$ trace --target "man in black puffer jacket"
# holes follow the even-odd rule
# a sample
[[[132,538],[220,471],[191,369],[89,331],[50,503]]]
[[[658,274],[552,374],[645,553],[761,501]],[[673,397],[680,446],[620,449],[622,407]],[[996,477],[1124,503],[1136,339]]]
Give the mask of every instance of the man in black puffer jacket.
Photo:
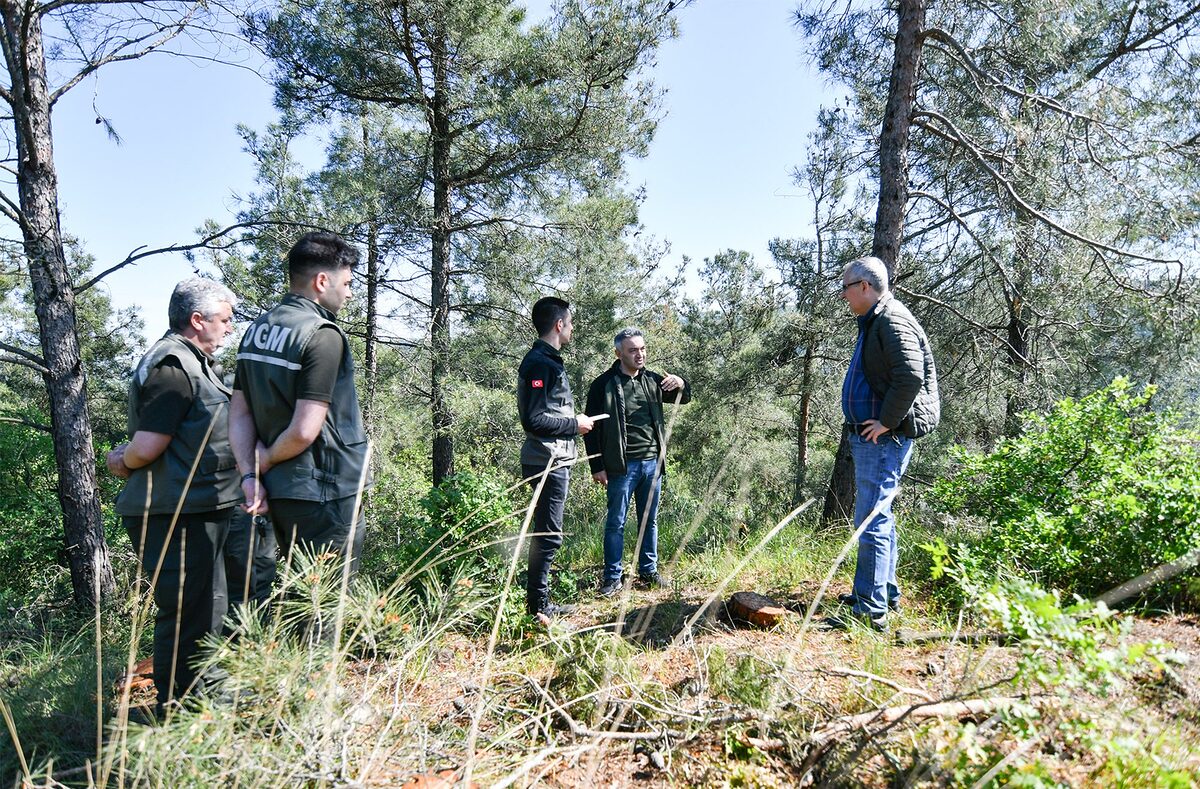
[[[935,366],[926,334],[911,312],[890,293],[887,269],[880,259],[868,256],[848,263],[842,273],[842,295],[859,322],[858,340],[843,384],[842,401],[855,467],[856,491],[855,523],[861,532],[852,594],[841,597],[855,616],[866,620],[877,629],[886,629],[888,609],[898,610],[900,594],[896,579],[897,537],[892,504],[912,452],[913,440],[932,432],[941,418]]]

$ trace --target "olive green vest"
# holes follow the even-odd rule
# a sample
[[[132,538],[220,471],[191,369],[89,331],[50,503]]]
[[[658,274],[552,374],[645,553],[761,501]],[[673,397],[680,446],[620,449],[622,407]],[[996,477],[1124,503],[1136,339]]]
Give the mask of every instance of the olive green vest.
[[[366,456],[367,441],[354,382],[354,366],[349,340],[333,320],[333,314],[311,300],[289,293],[280,304],[255,320],[245,333],[238,351],[239,373],[238,384],[248,404],[260,440],[269,447],[289,425],[295,410],[303,352],[309,340],[320,327],[331,326],[337,330],[343,341],[343,354],[330,405],[320,434],[310,446],[296,457],[282,462],[268,470],[263,480],[270,497],[325,502],[356,495]]]
[[[127,423],[130,437],[139,429],[142,389],[151,371],[168,357],[176,358],[190,382],[193,396],[190,407],[163,453],[154,461],[146,466],[133,470],[115,504],[116,512],[121,515],[140,516],[148,512],[152,514],[173,514],[183,497],[182,513],[208,512],[230,507],[242,501],[238,472],[229,440],[228,425],[229,389],[223,384],[201,352],[187,340],[172,331],[156,342],[140,361],[130,384]],[[188,484],[198,452],[200,460]]]

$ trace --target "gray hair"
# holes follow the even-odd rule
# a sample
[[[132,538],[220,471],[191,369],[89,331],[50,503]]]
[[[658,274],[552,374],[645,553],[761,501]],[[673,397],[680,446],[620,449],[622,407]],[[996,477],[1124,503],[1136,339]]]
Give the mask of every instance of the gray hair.
[[[617,332],[614,339],[614,345],[617,350],[621,349],[622,344],[625,340],[637,337],[644,337],[643,331],[636,327],[630,326],[624,328]]]
[[[230,289],[213,279],[198,276],[194,276],[179,282],[171,295],[168,307],[168,316],[170,328],[176,331],[181,331],[189,325],[191,315],[197,312],[207,319],[215,315],[221,303],[228,303],[231,308],[236,307],[238,299]]]
[[[887,268],[880,258],[872,256],[857,258],[844,266],[842,274],[843,282],[847,281],[860,280],[865,282],[874,290],[881,295],[888,290],[889,280]]]

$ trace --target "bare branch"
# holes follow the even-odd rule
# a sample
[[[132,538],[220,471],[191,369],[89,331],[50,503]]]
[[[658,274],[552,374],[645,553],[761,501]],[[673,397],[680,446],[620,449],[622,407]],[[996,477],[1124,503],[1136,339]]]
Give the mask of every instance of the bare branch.
[[[964,46],[948,32],[939,28],[929,28],[922,32],[925,38],[944,44],[952,50],[959,60],[972,74],[990,85],[1011,96],[1030,101],[1067,117],[1091,123],[1101,123],[1097,119],[1070,110],[1053,98],[1018,89],[999,80],[976,63]]]
[[[1127,21],[1126,32],[1121,43],[1111,52],[1086,73],[1082,82],[1086,82],[1098,76],[1113,63],[1125,55],[1135,52],[1152,40],[1172,29],[1181,25],[1200,13],[1200,4],[1194,4],[1172,19],[1166,21],[1160,25],[1149,29],[1140,37],[1132,41],[1126,40],[1136,14],[1136,7],[1131,13],[1130,17]]]
[[[72,77],[51,93],[49,102],[51,107],[68,91],[103,66],[113,63],[138,59],[158,49],[182,33],[185,29],[191,17],[190,13],[174,24],[164,33],[141,49],[133,52],[127,51],[130,47],[148,41],[155,33],[150,33],[123,43],[109,54],[89,63]]]
[[[48,368],[45,360],[33,353],[18,347],[4,342],[0,342],[0,351],[4,351],[20,357],[29,363],[36,366],[36,369],[44,373],[48,373]]]
[[[931,110],[922,110],[923,114],[939,122],[948,129],[949,134],[979,163],[1021,210],[1062,235],[1097,250],[1102,250],[1120,256],[1149,262],[1182,267],[1182,260],[1155,257],[1121,249],[1095,239],[1090,238],[1067,228],[1030,204],[1018,194],[1012,182],[987,162],[986,158],[946,116]]]
[[[22,425],[45,433],[52,434],[52,428],[46,425],[21,418],[5,417],[0,416],[0,423],[15,424]]]
[[[970,318],[947,303],[936,298],[900,287],[896,287],[895,291],[911,297],[930,302],[949,311],[965,323],[989,336],[1015,356],[1021,359],[1023,363],[1032,366],[1032,361],[1022,356],[1011,344],[1007,338],[998,334],[992,329]]]
[[[204,248],[222,248],[238,243],[235,239],[224,245],[214,245],[213,242],[228,236],[236,230],[249,227],[260,227],[265,225],[310,227],[301,223],[274,221],[252,220],[231,225],[207,236],[197,242],[189,244],[180,244],[154,249],[147,249],[143,246],[135,249],[122,261],[109,267],[90,279],[73,289],[76,294],[86,291],[110,274],[147,257],[165,253],[184,252]]]

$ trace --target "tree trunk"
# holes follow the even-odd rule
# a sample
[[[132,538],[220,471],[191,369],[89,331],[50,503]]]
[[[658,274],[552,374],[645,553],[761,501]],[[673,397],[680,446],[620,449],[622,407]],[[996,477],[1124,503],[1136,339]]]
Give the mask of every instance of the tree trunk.
[[[898,23],[888,97],[880,135],[880,169],[878,206],[871,254],[880,258],[888,268],[889,281],[894,282],[898,264],[908,192],[908,163],[907,156],[912,107],[915,99],[916,79],[923,40],[922,36],[925,14],[925,0],[900,0],[898,8]],[[822,522],[848,517],[853,511],[855,491],[853,465],[848,433],[843,431],[826,496]]]
[[[1008,298],[1007,350],[1006,355],[1013,374],[1012,388],[1007,394],[1004,434],[1011,437],[1019,435],[1022,425],[1021,414],[1028,410],[1030,406],[1027,389],[1029,374],[1032,369],[1030,342],[1031,327],[1026,318],[1024,295],[1028,285],[1028,260],[1017,260],[1021,272],[1013,285],[1013,289]],[[1022,254],[1022,245],[1018,244],[1018,257]]]
[[[811,412],[812,388],[812,371],[814,350],[810,341],[804,355],[800,404],[796,422],[797,434],[797,455],[793,503],[794,507],[805,500],[804,492],[807,482],[807,470],[809,458],[808,436]]]
[[[824,502],[821,520],[821,526],[830,526],[836,522],[852,518],[855,499],[855,487],[854,468],[849,439],[849,429],[843,428]]]
[[[871,254],[880,258],[888,266],[889,280],[894,280],[898,265],[905,210],[908,196],[908,146],[912,107],[915,100],[916,81],[922,45],[922,33],[925,17],[925,0],[900,0],[898,11],[898,24],[889,90],[880,136],[880,188]]]
[[[368,221],[367,238],[366,330],[365,347],[366,387],[366,419],[369,431],[373,431],[377,411],[376,404],[378,377],[378,298],[379,266],[378,223],[372,216]]]
[[[378,330],[378,293],[379,271],[378,222],[376,214],[377,207],[373,201],[367,221],[366,321],[365,342],[366,396],[366,420],[369,433],[374,433],[378,372],[377,346]],[[365,114],[362,121],[363,163],[365,168],[371,156],[371,151],[367,120]]]
[[[75,296],[63,249],[58,209],[57,180],[53,157],[51,118],[40,17],[26,18],[21,7],[5,0],[0,5],[8,45],[4,48],[12,84],[12,103],[17,151],[17,186],[21,211],[24,249],[28,259],[43,356],[49,374],[44,375],[49,397],[58,480],[58,491],[75,602],[89,607],[114,593],[115,584],[104,535],[97,485],[93,437],[76,325]]]
[[[448,115],[448,56],[444,37],[438,35],[432,45],[434,80],[432,111],[434,127],[432,131],[433,209],[431,288],[432,293],[431,352],[431,409],[433,433],[432,466],[433,483],[435,487],[454,472],[454,452],[450,431],[452,419],[446,399],[445,388],[449,374],[450,350],[450,234],[451,220],[450,197],[450,119]]]

